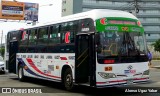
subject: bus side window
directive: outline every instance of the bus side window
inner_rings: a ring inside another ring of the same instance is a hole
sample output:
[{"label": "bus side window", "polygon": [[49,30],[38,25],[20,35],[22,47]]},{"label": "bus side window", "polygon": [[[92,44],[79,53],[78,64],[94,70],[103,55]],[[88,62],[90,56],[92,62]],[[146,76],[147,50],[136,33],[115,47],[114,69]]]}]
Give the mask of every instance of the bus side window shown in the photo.
[{"label": "bus side window", "polygon": [[62,23],[61,32],[61,43],[74,43],[76,32],[77,34],[77,29],[78,25],[77,21],[72,21],[68,22]]},{"label": "bus side window", "polygon": [[22,30],[21,32],[21,36],[20,45],[28,45],[28,30]]},{"label": "bus side window", "polygon": [[61,26],[57,25],[52,25],[54,26],[50,26],[49,35],[49,45],[52,45],[60,43],[60,38],[59,27]]},{"label": "bus side window", "polygon": [[44,45],[47,45],[48,43],[48,27],[43,27],[39,29],[38,32],[38,45],[42,45],[40,44]]},{"label": "bus side window", "polygon": [[29,45],[36,45],[37,43],[37,34],[36,29],[31,29],[29,33]]}]

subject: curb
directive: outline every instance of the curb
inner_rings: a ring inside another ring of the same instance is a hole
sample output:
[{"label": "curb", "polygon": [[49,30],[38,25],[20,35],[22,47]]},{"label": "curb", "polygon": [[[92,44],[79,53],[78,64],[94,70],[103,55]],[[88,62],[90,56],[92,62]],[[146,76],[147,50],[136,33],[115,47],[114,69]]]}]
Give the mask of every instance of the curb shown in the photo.
[{"label": "curb", "polygon": [[160,61],[160,60],[153,60],[150,62],[155,61]]},{"label": "curb", "polygon": [[149,68],[155,68],[160,69],[160,66],[149,66]]}]

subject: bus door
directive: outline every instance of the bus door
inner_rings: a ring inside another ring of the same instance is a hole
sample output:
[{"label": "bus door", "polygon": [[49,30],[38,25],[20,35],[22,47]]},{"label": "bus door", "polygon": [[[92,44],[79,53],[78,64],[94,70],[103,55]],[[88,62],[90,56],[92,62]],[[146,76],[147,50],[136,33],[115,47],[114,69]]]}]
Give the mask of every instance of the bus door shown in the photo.
[{"label": "bus door", "polygon": [[81,34],[76,36],[76,46],[75,61],[75,82],[78,83],[88,83],[92,86],[96,85],[95,84],[95,68],[96,64],[95,57],[95,49],[94,45],[95,47],[94,40],[94,34]]},{"label": "bus door", "polygon": [[12,41],[14,42],[10,42],[9,47],[9,59],[8,68],[10,73],[16,73],[16,54],[18,51],[18,41]]}]

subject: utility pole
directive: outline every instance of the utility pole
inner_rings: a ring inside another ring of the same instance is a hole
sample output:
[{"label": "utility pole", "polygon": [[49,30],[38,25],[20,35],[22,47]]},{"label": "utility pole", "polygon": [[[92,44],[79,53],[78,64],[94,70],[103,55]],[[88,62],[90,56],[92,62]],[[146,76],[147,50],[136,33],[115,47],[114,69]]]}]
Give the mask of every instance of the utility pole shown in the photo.
[{"label": "utility pole", "polygon": [[[2,50],[2,45],[3,35],[3,31],[2,29],[1,40],[1,52]],[[2,57],[2,54],[1,55]]]},{"label": "utility pole", "polygon": [[138,5],[138,0],[134,0],[134,5],[135,9],[134,10],[135,14],[134,14],[137,18],[137,13],[139,12]]}]

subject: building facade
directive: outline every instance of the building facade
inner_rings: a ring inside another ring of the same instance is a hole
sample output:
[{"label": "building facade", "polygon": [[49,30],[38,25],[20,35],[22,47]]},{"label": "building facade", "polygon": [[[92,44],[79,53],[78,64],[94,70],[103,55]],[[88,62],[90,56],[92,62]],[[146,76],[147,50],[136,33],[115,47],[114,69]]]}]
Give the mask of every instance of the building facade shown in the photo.
[{"label": "building facade", "polygon": [[[70,7],[73,4],[73,8],[70,13],[71,14],[80,13],[78,12],[88,11],[94,9],[109,9],[122,10],[127,11],[131,13],[135,14],[135,5],[137,6],[137,10],[136,15],[140,20],[142,23],[143,24],[146,35],[147,43],[150,44],[151,44],[158,39],[160,39],[160,5],[160,0],[77,0],[73,0],[73,2],[74,3],[70,3]],[[65,8],[66,12],[69,11],[68,4]],[[62,16],[66,16],[64,13],[62,10],[62,15]],[[71,0],[63,0],[63,2],[67,1],[68,2]],[[62,4],[63,11],[65,4]],[[135,2],[137,1],[137,3]],[[70,14],[66,14],[68,15]]]}]

